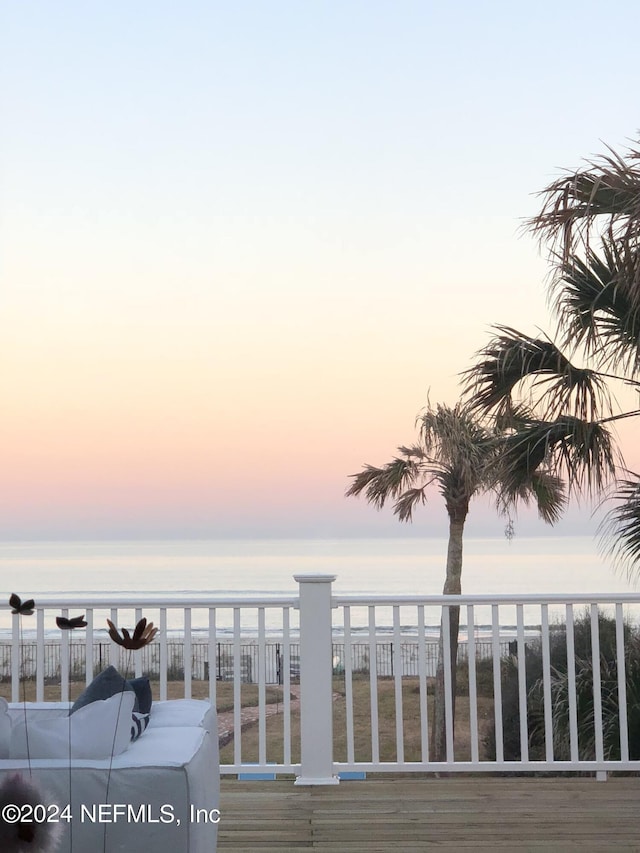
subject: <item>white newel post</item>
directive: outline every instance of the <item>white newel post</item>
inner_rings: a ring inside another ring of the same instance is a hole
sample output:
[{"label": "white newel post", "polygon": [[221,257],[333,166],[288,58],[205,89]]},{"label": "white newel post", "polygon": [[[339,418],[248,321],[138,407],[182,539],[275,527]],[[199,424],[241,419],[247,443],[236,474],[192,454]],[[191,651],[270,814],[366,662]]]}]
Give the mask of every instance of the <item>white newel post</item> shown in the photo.
[{"label": "white newel post", "polygon": [[296,778],[295,785],[327,785],[339,783],[339,778],[333,775],[333,742],[332,719],[333,710],[332,661],[332,626],[331,605],[332,583],[336,579],[336,575],[310,574],[293,576],[299,585],[300,607],[300,714],[301,736],[301,774]]}]

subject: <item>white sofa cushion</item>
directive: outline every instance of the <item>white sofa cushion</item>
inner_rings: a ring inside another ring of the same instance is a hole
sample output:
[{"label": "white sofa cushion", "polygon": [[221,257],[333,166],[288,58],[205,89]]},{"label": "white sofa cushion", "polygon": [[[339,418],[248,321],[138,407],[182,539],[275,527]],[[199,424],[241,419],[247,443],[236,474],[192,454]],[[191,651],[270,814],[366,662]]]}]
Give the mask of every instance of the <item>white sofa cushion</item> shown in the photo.
[{"label": "white sofa cushion", "polygon": [[194,699],[155,701],[151,709],[149,728],[164,727],[175,727],[194,726],[201,727],[210,732],[217,734],[216,712],[209,701]]},{"label": "white sofa cushion", "polygon": [[15,719],[12,726],[10,755],[12,759],[27,758],[47,758],[102,759],[117,755],[124,751],[131,742],[131,722],[135,695],[131,690],[115,695],[108,699],[95,701],[81,708],[72,715],[38,720],[38,712],[28,713],[26,721],[24,717]]}]

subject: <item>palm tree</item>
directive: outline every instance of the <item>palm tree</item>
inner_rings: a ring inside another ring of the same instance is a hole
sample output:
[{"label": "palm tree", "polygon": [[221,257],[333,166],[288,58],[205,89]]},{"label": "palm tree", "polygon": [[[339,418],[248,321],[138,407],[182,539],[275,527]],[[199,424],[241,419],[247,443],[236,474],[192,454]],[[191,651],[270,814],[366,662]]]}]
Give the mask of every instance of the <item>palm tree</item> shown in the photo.
[{"label": "palm tree", "polygon": [[[463,533],[471,499],[479,493],[494,493],[499,511],[505,515],[518,501],[535,501],[540,516],[550,524],[557,520],[566,504],[562,481],[540,465],[534,471],[520,470],[518,478],[510,471],[508,481],[503,478],[507,470],[503,458],[511,436],[493,426],[489,427],[467,406],[459,403],[452,408],[445,405],[428,406],[416,423],[419,428],[419,439],[414,445],[398,447],[399,455],[382,467],[367,465],[358,473],[351,475],[353,481],[346,496],[364,494],[367,500],[380,510],[389,499],[394,501],[394,512],[401,521],[411,522],[415,507],[426,502],[428,486],[434,485],[443,497],[449,520],[449,533],[444,594],[460,594],[463,556]],[[443,638],[445,633],[441,625],[439,658],[436,679],[435,708],[432,732],[432,758],[436,761],[445,761],[446,747]],[[459,621],[459,606],[449,608],[449,637],[452,667],[452,706],[455,714],[456,673]]]},{"label": "palm tree", "polygon": [[604,494],[615,499],[600,528],[610,536],[610,551],[632,573],[640,572],[640,476],[626,469],[620,453],[616,451],[612,431],[616,422],[640,414],[638,407],[622,408],[615,402],[621,391],[628,396],[628,389],[640,389],[640,142],[622,156],[613,151],[554,182],[542,193],[543,201],[540,213],[525,225],[548,247],[551,270],[550,292],[556,323],[555,339],[529,336],[506,326],[497,326],[490,342],[480,353],[476,365],[465,373],[470,406],[480,415],[491,415],[504,427],[527,433],[524,440],[512,442],[512,464],[534,470],[541,458],[555,476],[567,477],[570,492]]}]

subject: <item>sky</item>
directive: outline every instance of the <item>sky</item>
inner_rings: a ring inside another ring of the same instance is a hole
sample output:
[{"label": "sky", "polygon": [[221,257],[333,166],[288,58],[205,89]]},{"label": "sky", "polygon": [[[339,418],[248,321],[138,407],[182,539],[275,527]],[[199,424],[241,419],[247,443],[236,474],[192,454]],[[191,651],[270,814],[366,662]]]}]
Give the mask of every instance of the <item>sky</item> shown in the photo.
[{"label": "sky", "polygon": [[[165,2],[3,0],[0,11],[0,539],[62,538],[446,535],[446,513],[435,495],[408,530],[362,501],[343,497],[351,475],[366,463],[381,464],[415,437],[414,420],[427,401],[455,404],[460,375],[498,322],[532,333],[552,326],[546,299],[547,264],[521,222],[537,210],[536,194],[561,172],[611,145],[622,149],[638,132],[637,3],[552,2],[331,2]],[[481,501],[470,515],[470,532],[498,536],[504,523]],[[591,532],[595,527],[588,506],[572,507],[556,532]],[[640,465],[629,426],[620,438],[630,465]],[[550,532],[525,512],[519,523],[527,534]]]}]

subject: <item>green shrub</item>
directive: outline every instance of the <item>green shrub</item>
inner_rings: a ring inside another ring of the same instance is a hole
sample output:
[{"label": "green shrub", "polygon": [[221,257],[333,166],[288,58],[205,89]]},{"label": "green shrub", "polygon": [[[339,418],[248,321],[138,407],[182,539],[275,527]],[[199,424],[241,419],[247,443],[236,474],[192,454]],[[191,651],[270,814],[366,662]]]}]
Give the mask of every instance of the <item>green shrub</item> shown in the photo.
[{"label": "green shrub", "polygon": [[[609,658],[602,652],[600,658],[600,671],[604,759],[619,760],[621,756],[620,741],[620,726],[617,660]],[[592,760],[596,758],[595,739],[595,717],[593,679],[593,661],[576,658],[576,670],[575,679],[578,739],[578,755],[581,760]],[[640,759],[640,640],[635,636],[625,648],[625,680],[629,758]],[[551,684],[553,720],[554,756],[568,760],[570,756],[569,688],[568,673],[564,672],[552,672]]]},{"label": "green shrub", "polygon": [[[588,610],[574,621],[574,640],[579,758],[583,760],[595,758],[595,738],[590,614]],[[620,757],[616,635],[615,619],[599,614],[600,668],[605,758],[615,759]],[[565,624],[550,627],[549,640],[554,756],[557,760],[570,760],[569,691]],[[543,760],[545,756],[544,695],[541,639],[526,643],[525,656],[529,760]],[[501,669],[503,732],[504,755],[506,760],[519,760],[521,756],[518,669],[518,659],[512,655],[503,659]],[[640,758],[640,638],[626,623],[624,627],[628,726],[630,758]],[[495,732],[490,729],[484,744],[490,757],[495,757]]]}]

